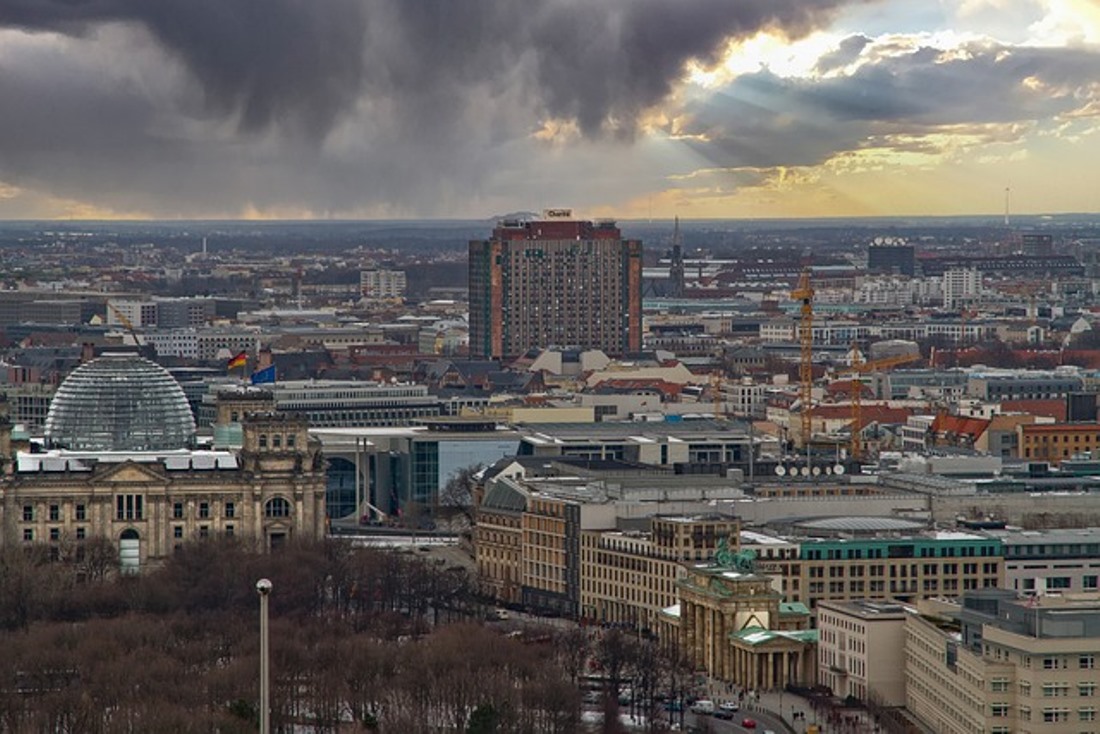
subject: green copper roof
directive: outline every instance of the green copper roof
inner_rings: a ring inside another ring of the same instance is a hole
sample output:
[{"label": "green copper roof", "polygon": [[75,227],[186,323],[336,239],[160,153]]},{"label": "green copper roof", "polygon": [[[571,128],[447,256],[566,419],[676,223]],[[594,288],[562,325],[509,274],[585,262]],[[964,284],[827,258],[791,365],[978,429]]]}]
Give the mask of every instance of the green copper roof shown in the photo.
[{"label": "green copper roof", "polygon": [[764,644],[779,639],[786,639],[804,643],[817,643],[819,639],[818,630],[814,629],[806,630],[768,630],[761,627],[747,627],[747,628],[731,633],[730,638],[752,646]]}]

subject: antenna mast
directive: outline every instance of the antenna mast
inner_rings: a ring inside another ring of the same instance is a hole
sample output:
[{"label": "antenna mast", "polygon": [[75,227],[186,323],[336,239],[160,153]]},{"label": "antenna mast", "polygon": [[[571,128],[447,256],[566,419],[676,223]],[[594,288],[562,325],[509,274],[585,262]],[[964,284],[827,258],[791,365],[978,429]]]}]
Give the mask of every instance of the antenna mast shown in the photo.
[{"label": "antenna mast", "polygon": [[674,226],[672,254],[671,255],[670,274],[671,286],[670,291],[673,298],[683,298],[685,286],[685,277],[682,247],[678,216],[676,216]]}]

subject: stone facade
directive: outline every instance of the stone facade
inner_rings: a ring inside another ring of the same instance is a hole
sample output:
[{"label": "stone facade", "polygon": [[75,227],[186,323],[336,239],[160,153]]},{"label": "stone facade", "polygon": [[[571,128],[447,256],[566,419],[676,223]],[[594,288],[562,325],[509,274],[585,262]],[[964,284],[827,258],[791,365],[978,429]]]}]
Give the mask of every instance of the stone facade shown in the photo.
[{"label": "stone facade", "polygon": [[188,539],[230,535],[269,549],[293,539],[319,539],[325,535],[325,468],[319,442],[309,438],[306,421],[274,413],[239,414],[243,446],[237,451],[89,452],[50,451],[44,454],[11,453],[10,425],[0,426],[0,448],[6,461],[0,485],[0,540],[5,543],[46,542],[52,547],[95,537],[107,537],[119,545],[124,564],[132,569],[162,560]]}]

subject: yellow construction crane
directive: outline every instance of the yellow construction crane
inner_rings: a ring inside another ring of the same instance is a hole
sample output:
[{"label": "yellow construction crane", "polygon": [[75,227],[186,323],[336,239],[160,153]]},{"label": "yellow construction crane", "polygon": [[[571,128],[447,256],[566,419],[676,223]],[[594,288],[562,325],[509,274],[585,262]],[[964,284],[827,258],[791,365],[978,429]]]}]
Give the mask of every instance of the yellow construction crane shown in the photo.
[{"label": "yellow construction crane", "polygon": [[851,376],[850,392],[851,396],[851,423],[850,455],[852,459],[859,459],[862,452],[860,437],[860,431],[862,420],[862,407],[861,403],[863,383],[861,379],[862,375],[879,370],[886,369],[922,359],[920,354],[910,354],[876,360],[863,363],[857,344],[852,344],[852,361],[850,367],[837,373],[837,377],[847,375]]},{"label": "yellow construction crane", "polygon": [[811,285],[811,269],[807,267],[802,270],[797,286],[791,293],[791,298],[800,303],[799,340],[801,349],[799,374],[800,384],[801,416],[801,437],[803,448],[808,451],[812,429],[812,416],[811,411],[813,376],[813,305],[814,291]]},{"label": "yellow construction crane", "polygon": [[136,346],[140,348],[142,345],[139,337],[132,322],[124,313],[108,300],[106,305],[122,325],[127,329],[134,341]]}]

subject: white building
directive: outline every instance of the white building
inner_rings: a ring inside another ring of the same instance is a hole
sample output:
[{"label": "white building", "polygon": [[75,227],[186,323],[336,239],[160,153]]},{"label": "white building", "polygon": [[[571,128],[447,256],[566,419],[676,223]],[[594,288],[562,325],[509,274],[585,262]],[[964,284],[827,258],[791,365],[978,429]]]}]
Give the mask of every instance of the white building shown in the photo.
[{"label": "white building", "polygon": [[374,269],[361,271],[360,280],[360,290],[363,297],[367,299],[399,299],[404,297],[407,285],[406,273],[403,271]]},{"label": "white building", "polygon": [[113,326],[120,326],[137,328],[148,327],[156,327],[158,307],[156,302],[145,300],[117,299],[108,299],[107,324]]},{"label": "white building", "polygon": [[990,531],[991,535],[999,537],[1004,545],[1005,567],[1005,587],[1024,594],[1041,596],[1083,592],[1095,592],[1100,590],[1100,528],[1080,528],[1076,529]]},{"label": "white building", "polygon": [[917,610],[899,603],[860,600],[856,601],[820,601],[817,605],[817,617],[820,636],[818,651],[818,682],[832,689],[833,695],[842,698],[852,696],[862,701],[872,701],[884,706],[900,706],[905,704],[905,620]]},{"label": "white building", "polygon": [[943,281],[943,297],[944,307],[950,309],[978,301],[980,297],[982,284],[980,271],[973,269],[952,269],[946,271],[942,277]]}]

